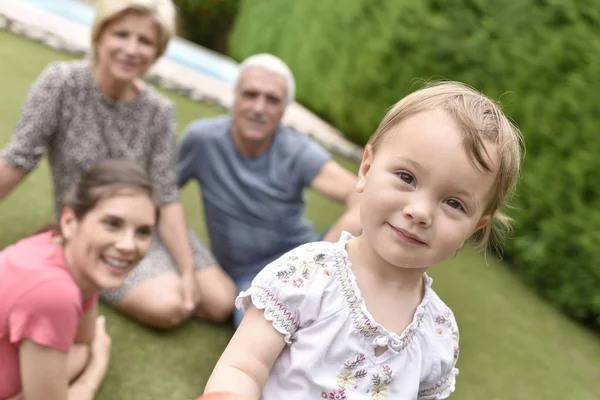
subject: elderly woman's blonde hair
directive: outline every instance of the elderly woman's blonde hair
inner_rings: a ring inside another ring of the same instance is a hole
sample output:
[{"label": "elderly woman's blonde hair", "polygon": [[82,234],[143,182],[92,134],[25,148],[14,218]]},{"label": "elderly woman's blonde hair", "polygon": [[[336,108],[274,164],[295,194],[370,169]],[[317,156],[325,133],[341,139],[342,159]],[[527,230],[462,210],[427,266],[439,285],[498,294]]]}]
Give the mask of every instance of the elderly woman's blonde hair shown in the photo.
[{"label": "elderly woman's blonde hair", "polygon": [[114,19],[128,12],[147,13],[153,17],[157,25],[159,36],[159,40],[157,46],[157,58],[163,55],[167,48],[170,39],[175,35],[176,27],[176,13],[175,8],[171,0],[98,0],[96,6],[96,13],[91,32],[91,38],[93,46],[95,46],[100,36],[108,23]]},{"label": "elderly woman's blonde hair", "polygon": [[[497,250],[504,235],[509,232],[511,219],[500,210],[508,205],[508,201],[514,192],[520,175],[521,151],[523,144],[522,137],[517,127],[508,120],[497,103],[467,85],[456,82],[438,82],[428,84],[422,89],[412,93],[395,104],[387,113],[368,143],[375,154],[393,128],[409,117],[422,112],[436,109],[445,111],[456,123],[463,135],[463,146],[474,165],[484,172],[495,172],[496,181],[492,189],[491,200],[484,211],[483,215],[492,215],[492,220],[483,230],[478,238],[478,246],[484,248],[490,241]],[[500,164],[493,166],[485,144],[494,144]]]}]

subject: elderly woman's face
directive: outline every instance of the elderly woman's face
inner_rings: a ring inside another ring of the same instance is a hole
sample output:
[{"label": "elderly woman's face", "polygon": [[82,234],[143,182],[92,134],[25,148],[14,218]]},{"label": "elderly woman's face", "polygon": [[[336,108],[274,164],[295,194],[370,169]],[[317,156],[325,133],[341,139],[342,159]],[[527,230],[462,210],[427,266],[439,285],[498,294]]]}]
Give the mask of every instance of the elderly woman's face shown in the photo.
[{"label": "elderly woman's face", "polygon": [[159,34],[157,26],[151,15],[140,13],[128,12],[109,22],[99,36],[96,44],[97,66],[106,76],[119,81],[132,81],[145,74],[156,59],[159,41]]}]

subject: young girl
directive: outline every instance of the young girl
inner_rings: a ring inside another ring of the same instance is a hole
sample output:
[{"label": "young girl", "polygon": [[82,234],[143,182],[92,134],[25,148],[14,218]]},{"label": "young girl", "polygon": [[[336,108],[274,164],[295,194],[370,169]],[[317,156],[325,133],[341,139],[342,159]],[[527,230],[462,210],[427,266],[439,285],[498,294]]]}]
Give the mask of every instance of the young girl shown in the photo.
[{"label": "young girl", "polygon": [[251,398],[276,399],[442,399],[454,392],[459,333],[453,313],[433,291],[427,269],[453,256],[476,231],[481,245],[486,244],[499,225],[506,227],[507,219],[499,210],[513,190],[519,173],[520,155],[520,135],[494,102],[464,85],[457,83],[442,83],[417,91],[397,103],[388,113],[366,147],[360,168],[356,189],[361,195],[362,234],[356,238],[344,233],[337,244],[322,242],[308,244],[291,251],[266,267],[253,282],[252,287],[239,295],[236,305],[247,309],[247,313],[208,381],[205,393],[231,391]]},{"label": "young girl", "polygon": [[84,400],[93,398],[105,374],[109,359],[110,341],[105,331],[103,317],[97,318],[97,298],[100,290],[118,287],[149,249],[158,215],[151,181],[141,167],[125,161],[104,161],[84,174],[72,192],[67,195],[59,218],[59,229],[47,231],[24,239],[0,252],[0,399],[10,398],[31,400],[42,399],[64,400],[71,399]]}]

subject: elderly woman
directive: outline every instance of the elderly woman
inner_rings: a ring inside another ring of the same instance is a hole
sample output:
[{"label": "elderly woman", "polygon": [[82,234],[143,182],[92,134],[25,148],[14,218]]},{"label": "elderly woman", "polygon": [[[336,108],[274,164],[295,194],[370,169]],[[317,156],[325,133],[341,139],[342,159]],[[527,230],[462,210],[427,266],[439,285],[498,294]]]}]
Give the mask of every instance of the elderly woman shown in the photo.
[{"label": "elderly woman", "polygon": [[153,327],[168,328],[176,325],[192,315],[216,321],[228,319],[231,307],[223,307],[222,298],[231,298],[235,289],[220,268],[205,268],[215,264],[214,258],[197,237],[187,230],[176,182],[175,159],[176,122],[173,104],[140,78],[165,51],[175,29],[175,11],[171,0],[98,0],[92,32],[93,55],[92,60],[53,63],[47,67],[30,89],[12,140],[0,154],[0,199],[7,195],[38,163],[44,152],[48,153],[54,185],[55,207],[58,214],[65,191],[90,167],[103,159],[128,159],[144,167],[157,189],[157,196],[160,203],[161,219],[149,253],[119,289],[102,291],[102,299],[135,318]]}]

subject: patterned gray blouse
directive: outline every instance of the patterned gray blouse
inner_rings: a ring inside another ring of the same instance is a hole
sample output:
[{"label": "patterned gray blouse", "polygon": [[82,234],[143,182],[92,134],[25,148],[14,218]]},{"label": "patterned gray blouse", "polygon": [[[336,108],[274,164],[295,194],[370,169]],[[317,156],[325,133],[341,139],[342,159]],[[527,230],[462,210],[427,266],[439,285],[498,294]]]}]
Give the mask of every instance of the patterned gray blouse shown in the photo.
[{"label": "patterned gray blouse", "polygon": [[4,149],[1,155],[5,162],[28,171],[34,169],[44,153],[48,152],[54,185],[55,205],[58,214],[62,198],[83,172],[98,162],[107,159],[127,159],[138,163],[146,169],[156,188],[158,201],[163,204],[179,201],[179,192],[176,183],[176,120],[173,104],[149,85],[131,101],[126,103],[116,102],[108,98],[96,87],[89,64],[85,61],[51,63],[32,86],[28,94],[12,140]]}]

